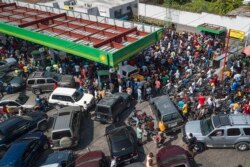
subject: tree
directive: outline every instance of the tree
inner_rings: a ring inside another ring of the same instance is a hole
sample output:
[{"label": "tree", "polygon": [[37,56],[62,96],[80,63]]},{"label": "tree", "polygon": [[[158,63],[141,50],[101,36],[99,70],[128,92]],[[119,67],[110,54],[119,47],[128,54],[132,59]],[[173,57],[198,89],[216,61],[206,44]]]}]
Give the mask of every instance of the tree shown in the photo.
[{"label": "tree", "polygon": [[218,14],[222,14],[223,15],[228,13],[228,12],[233,10],[241,6],[242,4],[242,0],[216,0],[213,4],[213,5],[215,9],[218,13]]}]

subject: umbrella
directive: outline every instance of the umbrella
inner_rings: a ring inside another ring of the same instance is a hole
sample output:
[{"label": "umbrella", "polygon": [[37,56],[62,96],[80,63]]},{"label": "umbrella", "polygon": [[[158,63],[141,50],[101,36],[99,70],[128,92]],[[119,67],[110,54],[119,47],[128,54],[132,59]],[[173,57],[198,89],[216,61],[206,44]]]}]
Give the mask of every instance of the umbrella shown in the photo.
[{"label": "umbrella", "polygon": [[38,50],[33,50],[31,53],[31,55],[36,55],[40,54],[40,51]]},{"label": "umbrella", "polygon": [[250,56],[250,45],[249,45],[243,49],[243,53],[247,55],[245,56]]}]

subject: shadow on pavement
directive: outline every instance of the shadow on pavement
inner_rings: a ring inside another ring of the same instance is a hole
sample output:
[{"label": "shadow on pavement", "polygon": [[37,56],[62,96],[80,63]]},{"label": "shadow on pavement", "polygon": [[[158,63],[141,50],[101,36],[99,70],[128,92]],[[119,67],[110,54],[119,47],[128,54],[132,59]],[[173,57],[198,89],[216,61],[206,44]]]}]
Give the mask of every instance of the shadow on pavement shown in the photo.
[{"label": "shadow on pavement", "polygon": [[74,150],[74,151],[78,151],[84,149],[93,141],[94,133],[94,124],[93,119],[92,121],[90,117],[86,117],[83,113],[82,116],[82,118],[80,132],[80,137],[79,141],[80,141],[78,145]]}]

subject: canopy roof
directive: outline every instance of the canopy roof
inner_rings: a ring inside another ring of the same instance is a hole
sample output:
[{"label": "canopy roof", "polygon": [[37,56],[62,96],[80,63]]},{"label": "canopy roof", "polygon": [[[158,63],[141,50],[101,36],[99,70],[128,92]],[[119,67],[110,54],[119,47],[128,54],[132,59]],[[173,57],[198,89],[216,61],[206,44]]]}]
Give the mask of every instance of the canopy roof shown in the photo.
[{"label": "canopy roof", "polygon": [[196,27],[198,30],[207,32],[215,34],[220,34],[227,31],[226,27],[224,27],[216,25],[205,23],[202,24]]},{"label": "canopy roof", "polygon": [[[93,21],[89,19],[84,19],[80,17],[74,17],[67,14],[62,10],[55,12],[43,11],[41,5],[38,11],[38,9],[18,5],[15,3],[0,3],[0,32],[26,40],[63,51],[75,55],[79,56],[111,66],[115,66],[120,62],[130,57],[161,38],[163,30],[164,29],[158,28],[153,32],[139,31],[137,26],[126,27],[99,21]],[[52,11],[59,10],[52,7]],[[73,13],[74,16],[80,13]]]}]

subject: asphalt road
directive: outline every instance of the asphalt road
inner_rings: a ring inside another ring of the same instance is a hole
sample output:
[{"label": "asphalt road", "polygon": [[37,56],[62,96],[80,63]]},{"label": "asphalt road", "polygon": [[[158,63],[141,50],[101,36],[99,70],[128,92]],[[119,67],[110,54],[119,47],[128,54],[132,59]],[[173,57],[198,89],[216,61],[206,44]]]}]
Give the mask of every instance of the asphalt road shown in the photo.
[{"label": "asphalt road", "polygon": [[[250,167],[250,151],[244,152],[239,152],[234,149],[208,149],[200,154],[195,156],[195,160],[198,166],[205,167],[236,167],[241,164],[244,167]],[[91,150],[102,150],[109,157],[109,151],[106,139],[105,134],[104,135],[106,125],[101,124],[95,121],[91,118],[87,118],[83,117],[83,120],[81,124],[81,130],[80,128],[81,137],[79,145],[72,149],[78,154],[83,154]],[[156,155],[158,150],[153,142],[148,142],[143,145],[140,149],[140,161],[145,162],[145,158],[148,153],[152,152]],[[185,144],[181,141],[181,135],[180,133],[173,136],[168,136],[168,137],[165,143],[167,145],[178,145],[185,148]],[[148,102],[143,102],[136,105],[136,109],[146,113],[153,116],[152,112],[149,106]],[[28,91],[26,92],[29,97],[29,103],[34,105],[35,101],[35,95]],[[55,109],[51,109],[47,114],[51,117],[50,122],[50,126],[53,121],[53,115],[58,111]],[[53,151],[49,150],[43,154],[38,162],[38,164],[42,163],[47,154]],[[126,119],[131,113],[131,109],[125,111],[123,115],[124,117],[124,121],[127,122]],[[49,93],[41,95],[41,97],[48,97]],[[6,95],[5,98],[8,98],[8,96],[16,96],[19,94],[14,94],[12,95]],[[45,133],[50,137],[50,129]]]}]

